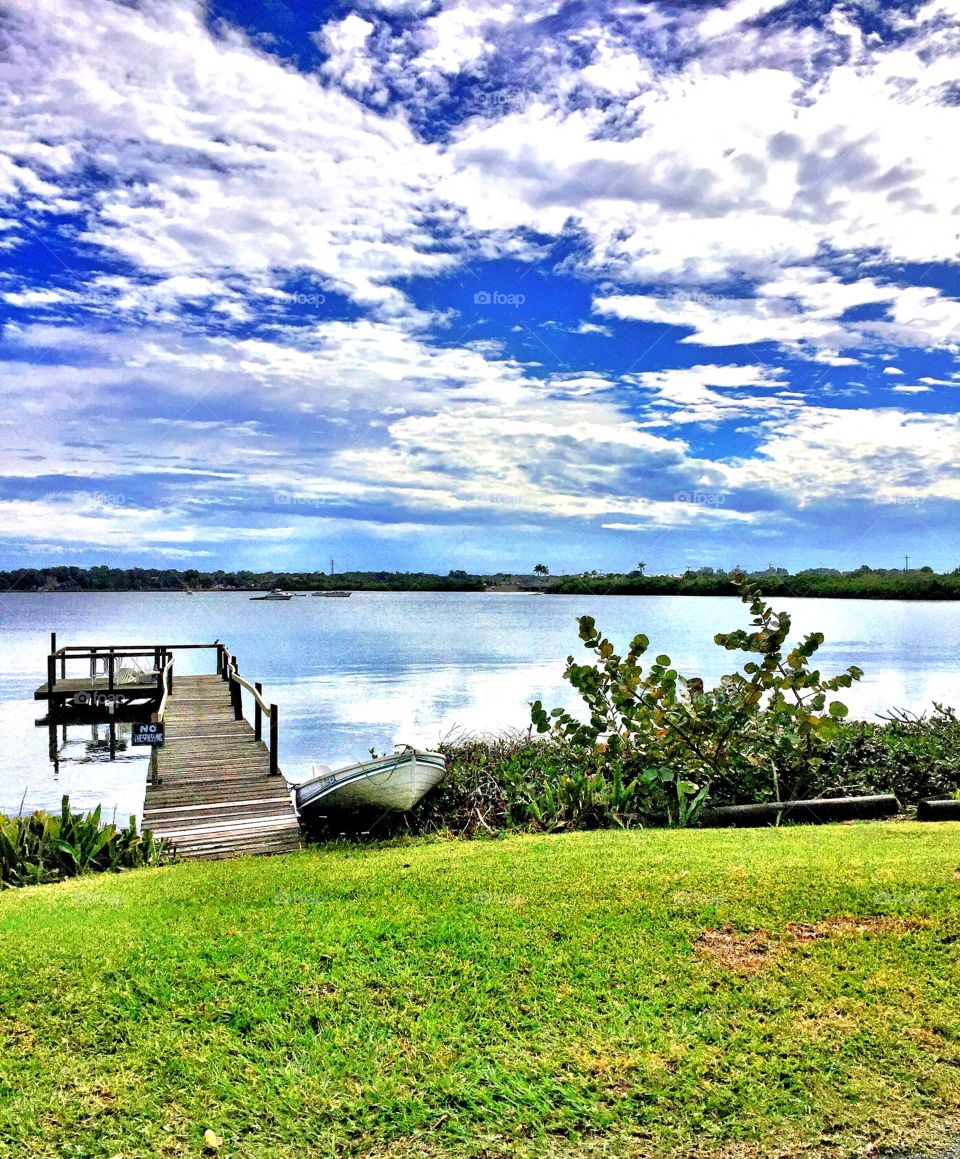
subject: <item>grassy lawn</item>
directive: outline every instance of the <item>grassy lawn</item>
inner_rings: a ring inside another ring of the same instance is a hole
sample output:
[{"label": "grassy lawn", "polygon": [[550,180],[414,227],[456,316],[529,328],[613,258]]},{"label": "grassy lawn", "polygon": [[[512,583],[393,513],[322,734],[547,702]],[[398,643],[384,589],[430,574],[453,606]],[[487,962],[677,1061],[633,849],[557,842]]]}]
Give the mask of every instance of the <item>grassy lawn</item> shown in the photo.
[{"label": "grassy lawn", "polygon": [[866,1154],[876,1147],[940,1142],[960,1104],[960,827],[893,824],[773,830],[613,832],[308,851],[281,858],[198,864],[79,879],[0,895],[0,1156],[200,1156],[206,1127],[223,1137],[222,1156],[708,1155]]}]

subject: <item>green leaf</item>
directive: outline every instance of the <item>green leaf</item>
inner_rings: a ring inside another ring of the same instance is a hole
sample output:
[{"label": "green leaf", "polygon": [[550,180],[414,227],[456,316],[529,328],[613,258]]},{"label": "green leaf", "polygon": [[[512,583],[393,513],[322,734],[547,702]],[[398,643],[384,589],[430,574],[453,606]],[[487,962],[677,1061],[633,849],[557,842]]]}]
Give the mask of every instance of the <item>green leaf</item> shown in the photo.
[{"label": "green leaf", "polygon": [[841,719],[848,716],[849,710],[846,705],[839,701],[831,701],[828,710],[830,716],[835,719]]}]

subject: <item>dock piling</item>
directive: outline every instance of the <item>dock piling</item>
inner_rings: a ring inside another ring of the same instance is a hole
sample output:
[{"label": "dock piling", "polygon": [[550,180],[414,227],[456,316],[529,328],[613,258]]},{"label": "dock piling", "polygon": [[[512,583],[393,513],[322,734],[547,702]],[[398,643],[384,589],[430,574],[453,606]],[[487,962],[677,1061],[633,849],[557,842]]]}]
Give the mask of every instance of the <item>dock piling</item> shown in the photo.
[{"label": "dock piling", "polygon": [[270,705],[270,775],[274,776],[279,775],[278,753],[279,737],[278,706],[275,703]]}]

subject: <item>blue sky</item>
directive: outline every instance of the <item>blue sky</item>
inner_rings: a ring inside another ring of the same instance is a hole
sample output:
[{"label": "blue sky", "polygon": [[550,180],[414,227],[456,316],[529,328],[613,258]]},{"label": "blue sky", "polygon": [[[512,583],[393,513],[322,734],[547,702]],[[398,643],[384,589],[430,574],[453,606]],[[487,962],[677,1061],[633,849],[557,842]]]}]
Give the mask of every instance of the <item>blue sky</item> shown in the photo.
[{"label": "blue sky", "polygon": [[957,517],[960,500],[960,165],[960,0],[585,4],[546,0],[370,0],[355,4],[78,0],[12,0],[2,14],[0,159],[0,431],[0,566],[93,563],[271,569],[355,568],[525,570],[542,560],[553,572],[699,566],[831,566],[960,565]]}]

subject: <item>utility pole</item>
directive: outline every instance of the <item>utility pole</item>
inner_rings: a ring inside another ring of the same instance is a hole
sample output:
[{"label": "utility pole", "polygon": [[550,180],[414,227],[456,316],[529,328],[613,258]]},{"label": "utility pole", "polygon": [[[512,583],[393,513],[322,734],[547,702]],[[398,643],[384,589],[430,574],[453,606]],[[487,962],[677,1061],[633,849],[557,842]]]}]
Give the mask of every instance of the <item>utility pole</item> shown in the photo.
[{"label": "utility pole", "polygon": [[333,558],[331,558],[330,563],[330,575],[333,576],[334,572],[334,562],[335,562]]},{"label": "utility pole", "polygon": [[904,571],[907,572],[909,571],[909,556],[905,554],[904,560],[905,558],[905,566]]}]

